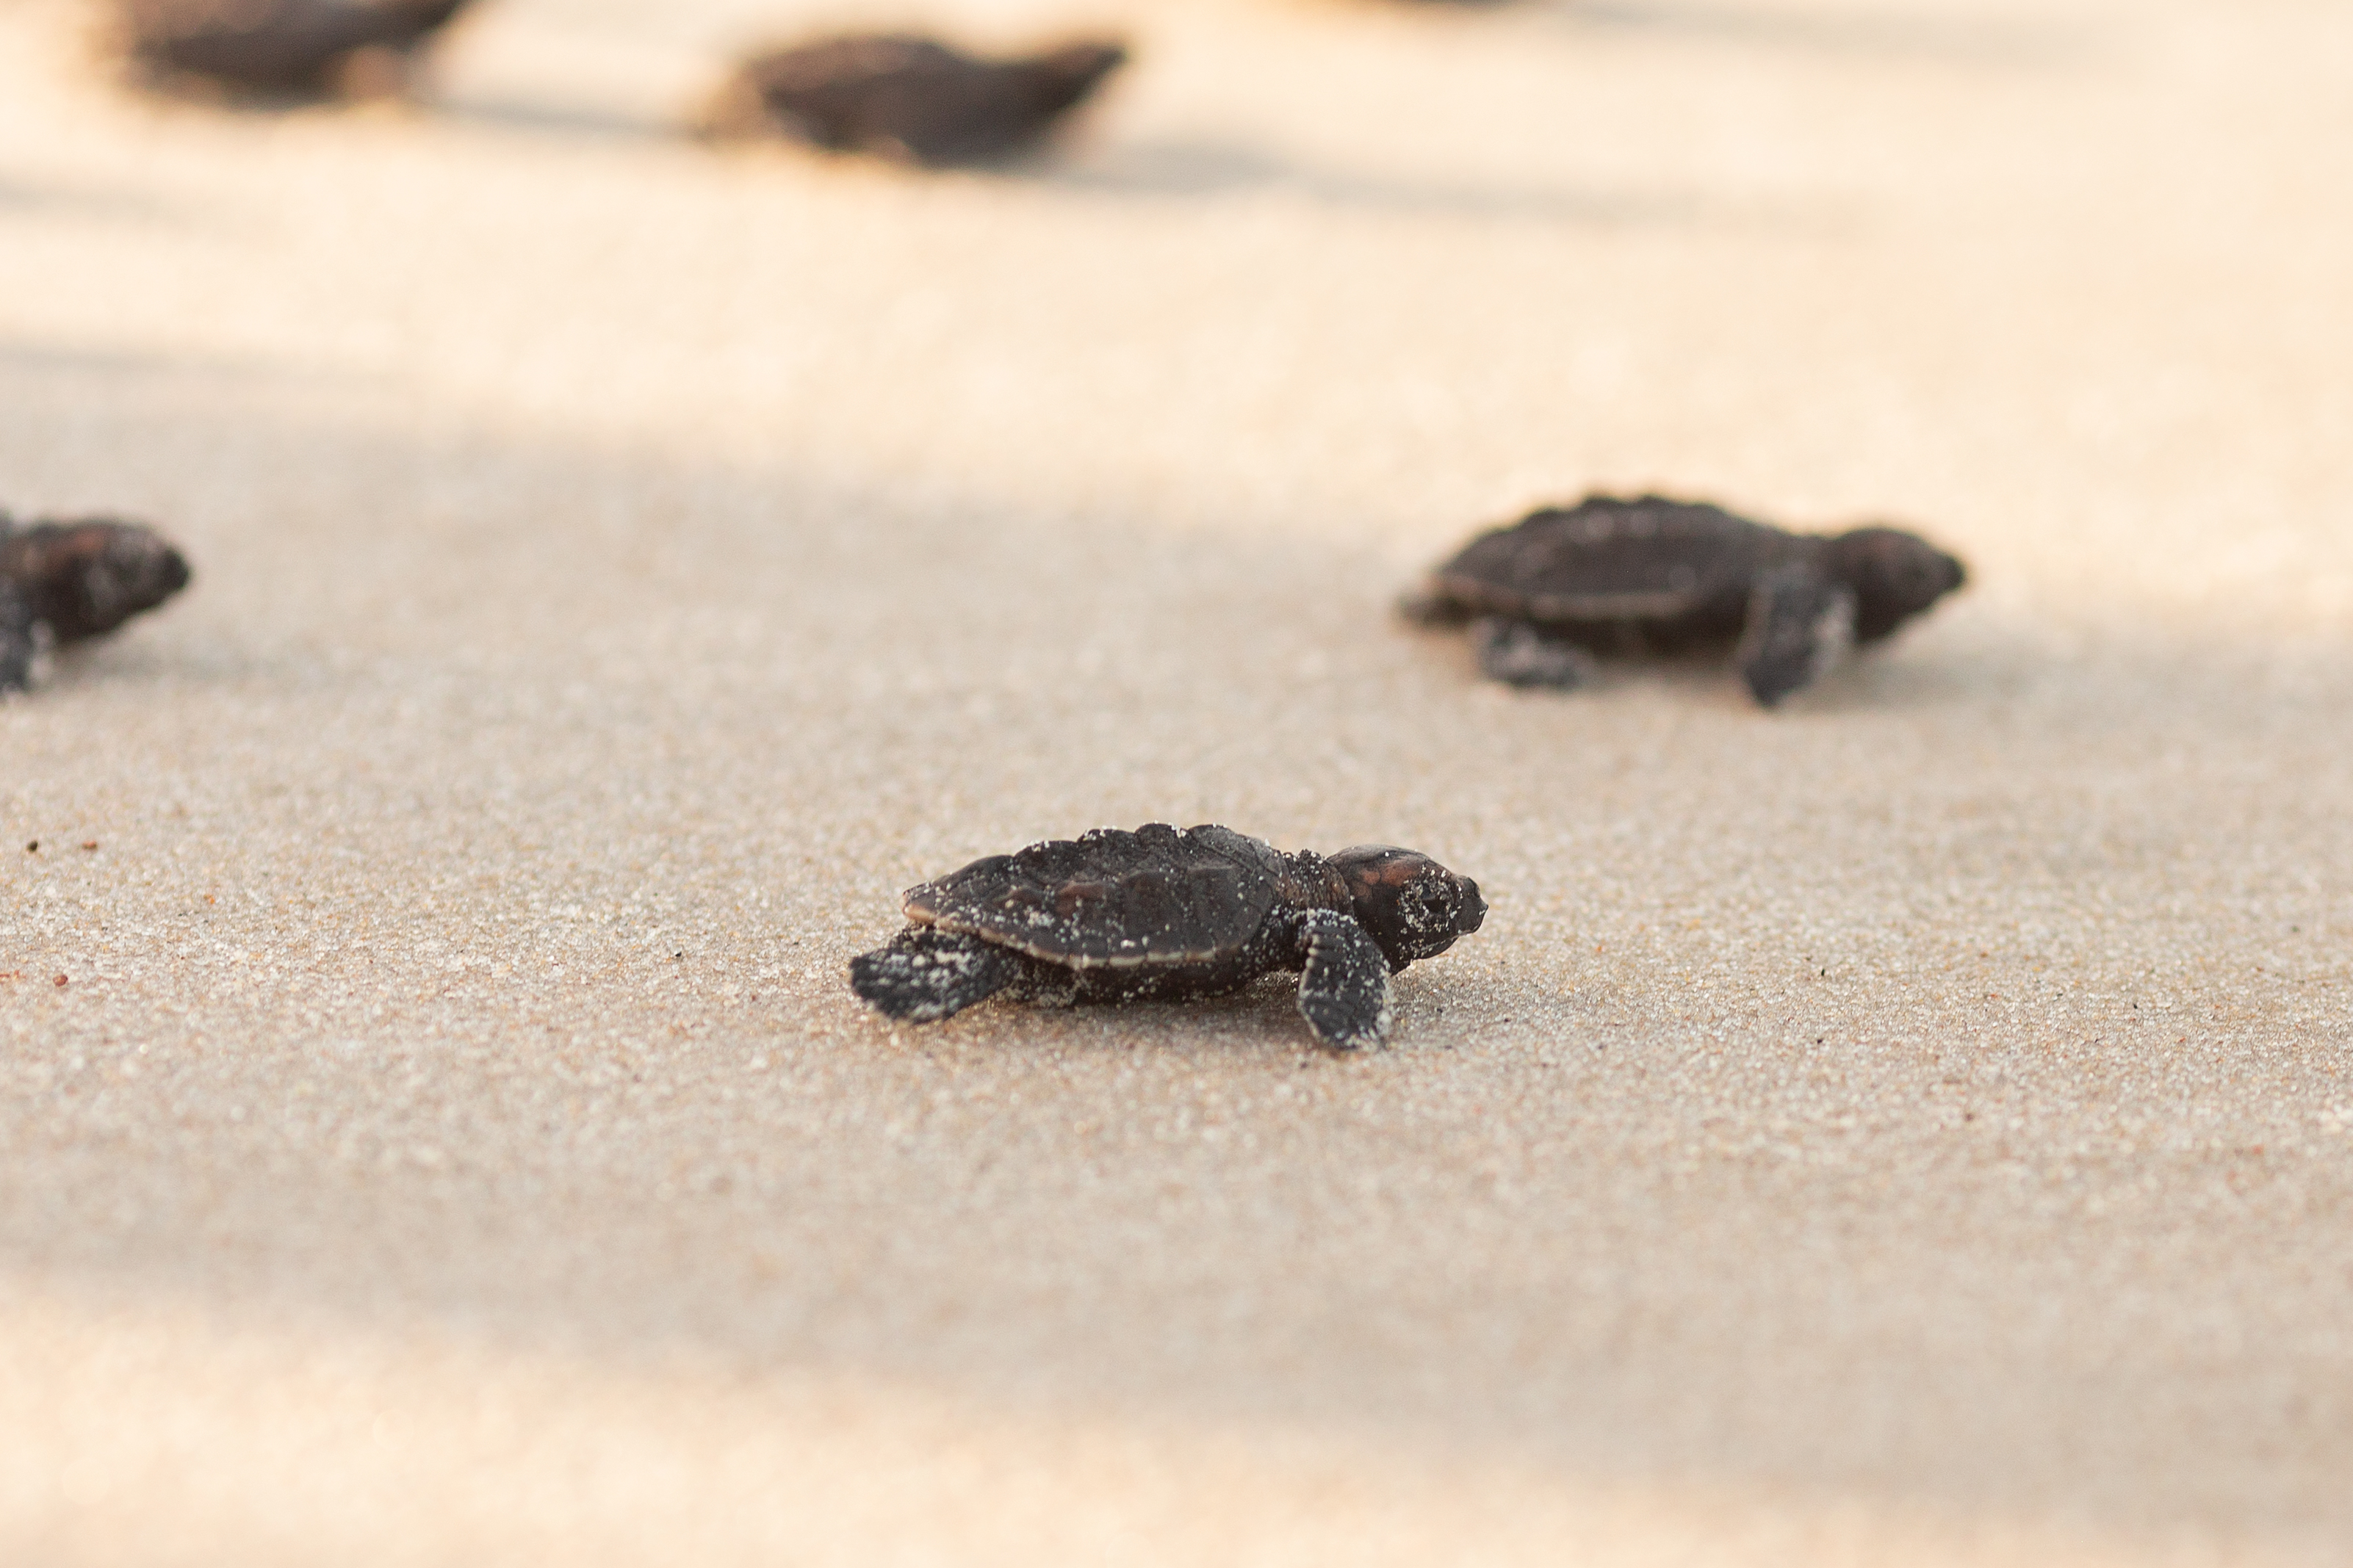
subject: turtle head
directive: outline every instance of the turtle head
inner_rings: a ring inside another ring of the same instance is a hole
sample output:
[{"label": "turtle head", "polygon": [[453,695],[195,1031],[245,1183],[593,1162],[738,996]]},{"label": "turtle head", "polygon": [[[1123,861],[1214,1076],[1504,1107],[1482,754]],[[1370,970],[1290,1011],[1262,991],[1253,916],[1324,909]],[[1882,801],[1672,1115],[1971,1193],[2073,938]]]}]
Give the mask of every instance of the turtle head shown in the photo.
[{"label": "turtle head", "polygon": [[1936,600],[1962,586],[1968,575],[1962,563],[1914,533],[1883,525],[1851,530],[1828,541],[1830,560],[1835,575],[1857,595],[1855,636],[1865,642],[1886,636],[1904,621],[1929,608]]},{"label": "turtle head", "polygon": [[139,524],[117,523],[105,528],[103,550],[93,565],[91,576],[104,584],[90,588],[94,597],[102,593],[111,607],[127,616],[156,607],[188,585],[193,577],[183,553],[155,532]]},{"label": "turtle head", "polygon": [[186,560],[161,536],[142,525],[107,519],[92,519],[66,523],[40,523],[12,534],[7,549],[13,570],[26,585],[37,617],[48,623],[58,642],[71,642],[110,632],[132,616],[160,605],[191,582]]},{"label": "turtle head", "polygon": [[1461,936],[1478,931],[1487,910],[1475,883],[1417,852],[1390,846],[1356,846],[1329,857],[1327,864],[1339,874],[1352,900],[1351,911],[1380,948],[1394,973],[1416,960],[1437,956]]}]

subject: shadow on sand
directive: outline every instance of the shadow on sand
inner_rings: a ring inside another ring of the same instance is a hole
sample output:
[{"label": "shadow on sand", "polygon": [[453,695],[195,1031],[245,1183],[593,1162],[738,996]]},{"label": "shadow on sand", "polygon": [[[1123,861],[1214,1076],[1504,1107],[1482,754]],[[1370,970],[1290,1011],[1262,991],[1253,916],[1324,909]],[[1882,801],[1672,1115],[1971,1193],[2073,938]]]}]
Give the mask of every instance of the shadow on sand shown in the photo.
[{"label": "shadow on sand", "polygon": [[1241,143],[1202,139],[1115,142],[1069,164],[1040,161],[1005,171],[1050,189],[1147,198],[1187,199],[1269,195],[1291,197],[1334,209],[1460,220],[1568,225],[1599,227],[1683,227],[1718,225],[1818,227],[1845,226],[1852,215],[1826,205],[1729,204],[1696,192],[1581,189],[1398,178],[1301,163]]},{"label": "shadow on sand", "polygon": [[1848,6],[1765,8],[1709,4],[1704,0],[1570,0],[1553,11],[1562,23],[1576,29],[1672,37],[1734,46],[1813,53],[1852,58],[1990,68],[2051,68],[2073,65],[2096,51],[2097,40],[2083,24],[2052,18],[1989,17],[1957,7],[1941,14]]},{"label": "shadow on sand", "polygon": [[[1414,976],[1402,1049],[1357,1063],[1315,1058],[1271,986],[1205,1007],[1042,1014],[997,1006],[901,1043],[858,1015],[821,962],[741,998],[649,983],[619,927],[569,926],[574,973],[527,1029],[499,1025],[534,981],[451,972],[406,950],[503,941],[394,897],[412,854],[521,915],[573,865],[596,891],[672,901],[685,962],[741,894],[710,868],[744,862],[779,894],[766,943],[842,919],[818,889],[850,864],[876,885],[850,919],[890,928],[878,826],[1053,788],[1110,798],[1115,761],[1240,792],[1271,773],[1369,811],[1419,770],[1447,800],[1634,821],[1651,752],[1672,741],[1693,811],[1759,815],[1709,776],[1732,750],[1781,756],[1862,860],[1905,852],[1910,830],[1873,819],[1874,748],[1933,746],[1953,758],[1951,792],[2084,771],[2132,778],[2142,732],[2192,731],[2214,705],[2184,675],[2213,650],[2161,647],[2106,670],[2021,669],[2022,692],[1971,672],[1970,637],[1915,641],[1902,657],[1944,671],[1793,724],[1671,682],[1594,698],[1488,701],[1460,658],[1388,625],[1381,563],[1247,518],[1218,549],[1124,512],[1079,527],[982,493],[886,504],[782,471],[717,470],[564,441],[435,446],[212,398],[139,396],[133,360],[0,357],[0,414],[28,445],[68,428],[56,367],[117,384],[83,390],[145,475],[232,469],[250,481],[210,514],[206,589],[155,647],[253,647],[235,689],[184,670],[157,695],[187,728],[184,754],[156,757],[154,734],[110,737],[100,765],[235,801],[235,821],[185,823],[172,855],[246,867],[254,889],[375,933],[249,985],[204,974],[281,943],[261,894],[199,905],[203,939],[126,928],[107,936],[156,976],[105,1034],[15,1058],[79,1089],[24,1089],[0,1102],[0,1142],[26,1152],[0,1208],[0,1280],[238,1314],[285,1306],[364,1330],[452,1323],[499,1345],[576,1344],[620,1367],[685,1351],[746,1366],[845,1367],[1003,1398],[1444,1435],[1601,1476],[1645,1470],[1974,1506],[2031,1508],[2079,1479],[2096,1515],[2103,1468],[2055,1479],[1966,1382],[1989,1363],[1936,1339],[1939,1318],[1870,1268],[1891,1258],[1938,1290],[1984,1293],[2006,1399],[2091,1455],[2179,1376],[2171,1342],[2143,1342],[2105,1299],[2139,1233],[2038,1219],[2041,1191],[2006,1164],[1917,1168],[1900,1140],[1853,1139],[1831,1164],[1731,1153],[1676,1165],[1666,1068],[1697,1027],[1538,1060],[1505,1032],[1444,1050],[1419,1010],[1455,1007],[1497,1029],[1569,978],[1551,959],[1483,983],[1478,949]],[[1710,1084],[1719,1143],[1762,1149],[1805,1109],[1770,1029],[1742,1021]],[[2204,1377],[2189,1393],[2230,1430],[2260,1428],[2266,1375],[2327,1372],[2310,1344],[2266,1348],[2255,1333],[2246,1377]],[[2261,1324],[2238,1298],[2299,1300],[2321,1276],[2291,1256],[2247,1253],[2243,1279],[2190,1278],[2217,1322]],[[1087,689],[1068,712],[1018,696],[1005,662],[1039,624],[1069,641],[1045,689]],[[1927,1095],[1894,1043],[1853,1056],[1863,1121]],[[2031,1015],[1994,1024],[2054,1105],[2083,1092]],[[1494,852],[1501,880],[1535,884],[1559,825],[1516,818]],[[2235,720],[2262,742],[2342,712],[2342,684]],[[2238,1506],[2229,1454],[2149,1480],[2196,1508]],[[21,735],[110,698],[96,670],[13,714]],[[1651,877],[1657,851],[1590,836],[1573,841],[1582,883],[1611,855]],[[618,755],[659,751],[655,795],[600,795]],[[551,795],[596,820],[594,838],[540,844]],[[297,681],[263,653],[365,643]],[[1820,1414],[1806,1453],[1775,1447],[1790,1401]],[[1356,733],[1352,713],[1409,710],[1409,734]],[[1083,675],[1082,643],[1145,667]],[[575,560],[563,605],[545,592],[550,552]],[[1294,673],[1319,642],[1339,674],[1316,685]],[[375,986],[393,1011],[381,1022],[341,1013]],[[269,846],[339,845],[315,865]],[[144,1074],[104,1071],[132,1039]],[[1009,590],[988,563],[1039,563]],[[503,663],[473,652],[522,626]],[[2192,1237],[2221,1247],[2237,1208]]]}]

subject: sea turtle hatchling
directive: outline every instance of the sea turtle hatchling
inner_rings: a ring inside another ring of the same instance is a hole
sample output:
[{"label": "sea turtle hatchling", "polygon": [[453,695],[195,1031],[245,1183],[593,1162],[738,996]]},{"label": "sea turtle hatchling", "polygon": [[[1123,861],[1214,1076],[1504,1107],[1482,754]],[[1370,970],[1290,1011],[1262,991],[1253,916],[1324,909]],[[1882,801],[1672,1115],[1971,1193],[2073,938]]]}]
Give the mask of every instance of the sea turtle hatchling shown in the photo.
[{"label": "sea turtle hatchling", "polygon": [[470,0],[117,0],[122,48],[129,59],[161,82],[199,81],[237,93],[311,96],[368,96],[403,87],[418,53]]},{"label": "sea turtle hatchling", "polygon": [[1409,617],[1427,625],[1472,624],[1481,669],[1513,686],[1572,688],[1590,679],[1593,653],[1674,654],[1727,648],[1755,700],[1767,708],[1820,678],[1854,645],[1877,642],[1967,581],[1964,564],[1915,534],[1880,525],[1831,535],[1798,534],[1746,519],[1717,507],[1648,495],[1629,500],[1597,494],[1568,509],[1546,508],[1473,539],[1399,606]]},{"label": "sea turtle hatchling", "polygon": [[1133,832],[1108,828],[984,858],[903,895],[908,926],[889,945],[852,960],[849,977],[857,994],[887,1016],[913,1022],[935,1022],[997,994],[1043,1005],[1177,999],[1229,993],[1272,972],[1298,972],[1298,1008],[1323,1044],[1344,1050],[1381,1042],[1391,1026],[1388,976],[1479,930],[1486,911],[1476,885],[1414,850],[1363,845],[1324,858],[1309,850],[1285,855],[1261,840],[1211,824],[1183,830],[1154,823]]},{"label": "sea turtle hatchling", "polygon": [[181,552],[144,525],[107,519],[42,521],[20,527],[0,510],[0,693],[28,686],[41,630],[58,646],[89,640],[112,631],[132,616],[159,605],[189,584],[191,574]]},{"label": "sea turtle hatchling", "polygon": [[1030,57],[996,60],[976,58],[922,37],[882,34],[837,37],[760,54],[744,61],[705,110],[702,129],[712,138],[781,135],[830,152],[868,153],[912,163],[938,165],[973,163],[1008,157],[1035,143],[1128,58],[1124,45],[1112,40],[1078,40]]}]

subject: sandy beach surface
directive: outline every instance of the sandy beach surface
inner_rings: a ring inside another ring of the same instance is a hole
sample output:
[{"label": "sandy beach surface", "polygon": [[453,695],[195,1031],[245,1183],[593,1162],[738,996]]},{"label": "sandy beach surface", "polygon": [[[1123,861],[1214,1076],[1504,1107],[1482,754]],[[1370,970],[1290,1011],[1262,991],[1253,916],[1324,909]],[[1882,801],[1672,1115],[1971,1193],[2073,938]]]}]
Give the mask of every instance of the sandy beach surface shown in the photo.
[{"label": "sandy beach surface", "polygon": [[[496,0],[453,38],[419,104],[269,114],[138,100],[91,65],[73,5],[0,3],[0,506],[149,516],[186,543],[195,587],[0,710],[0,1545],[8,1563],[2325,1564],[2353,1556],[2353,11],[2317,0],[1605,0],[1480,8],[1300,0],[842,5]],[[1348,1059],[1314,1050],[1279,984],[1201,1007],[1052,1013],[992,1004],[937,1028],[889,1027],[848,994],[844,961],[895,931],[899,889],[1029,840],[1152,820],[1223,822],[1291,847],[1409,843],[1479,879],[1494,908],[1483,932],[1400,977],[1393,1048]],[[1392,596],[1472,529],[1598,487],[1707,495],[1795,525],[1894,517],[1966,554],[1974,586],[1885,650],[1770,715],[1713,668],[1621,669],[1581,695],[1515,695],[1476,680],[1463,642],[1397,625]],[[1113,25],[1139,60],[1059,155],[1008,172],[925,177],[676,134],[732,48],[815,25],[913,16],[989,44]]]}]

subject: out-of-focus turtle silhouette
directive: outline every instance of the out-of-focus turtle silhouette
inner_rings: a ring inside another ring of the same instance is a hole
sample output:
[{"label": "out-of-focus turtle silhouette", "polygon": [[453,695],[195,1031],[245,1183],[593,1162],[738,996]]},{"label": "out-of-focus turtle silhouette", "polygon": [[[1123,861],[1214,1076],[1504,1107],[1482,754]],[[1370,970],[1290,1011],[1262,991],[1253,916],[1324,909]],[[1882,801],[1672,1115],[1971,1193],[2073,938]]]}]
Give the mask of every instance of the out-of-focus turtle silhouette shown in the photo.
[{"label": "out-of-focus turtle silhouette", "polygon": [[160,605],[190,583],[191,572],[179,551],[144,525],[107,519],[42,521],[20,527],[0,511],[0,692],[26,687],[42,631],[58,647],[83,641],[111,633],[132,616]]},{"label": "out-of-focus turtle silhouette", "polygon": [[1472,624],[1482,671],[1511,685],[1571,688],[1590,678],[1593,653],[1673,654],[1728,647],[1751,695],[1767,708],[1819,679],[1853,645],[1878,642],[1967,581],[1962,563],[1911,532],[1873,525],[1831,536],[1791,533],[1707,505],[1650,496],[1630,499],[1596,495],[1569,509],[1546,508],[1480,536],[1435,571],[1423,589],[1400,605],[1407,616],[1430,626]]},{"label": "out-of-focus turtle silhouette", "polygon": [[231,93],[269,96],[372,95],[405,87],[420,51],[471,0],[117,0],[122,51],[132,64],[160,84],[198,82]]},{"label": "out-of-focus turtle silhouette", "polygon": [[1379,1043],[1389,1030],[1388,974],[1441,952],[1482,925],[1486,909],[1475,884],[1416,851],[1362,845],[1326,858],[1306,851],[1286,856],[1263,841],[1211,824],[1183,830],[1154,823],[1134,832],[1107,828],[982,859],[904,894],[907,928],[887,946],[851,961],[855,992],[888,1016],[917,1023],[940,1020],[997,994],[1045,1005],[1191,998],[1233,991],[1271,972],[1299,972],[1298,1008],[1322,1043],[1341,1050]]},{"label": "out-of-focus turtle silhouette", "polygon": [[704,133],[720,139],[778,134],[827,151],[873,154],[912,163],[950,165],[1001,160],[1031,147],[1128,58],[1124,44],[1110,40],[1075,41],[1033,56],[997,60],[975,58],[931,39],[910,35],[835,37],[747,58],[714,97],[702,119]]}]

